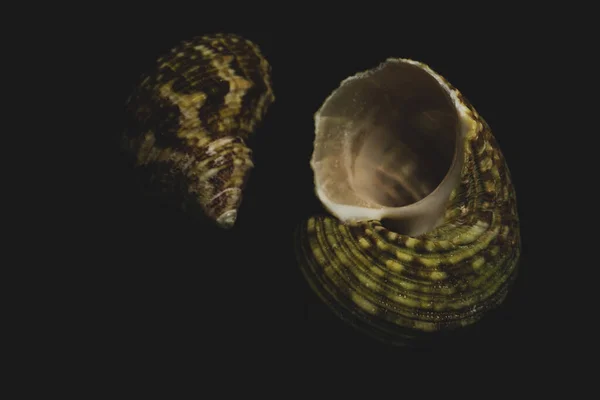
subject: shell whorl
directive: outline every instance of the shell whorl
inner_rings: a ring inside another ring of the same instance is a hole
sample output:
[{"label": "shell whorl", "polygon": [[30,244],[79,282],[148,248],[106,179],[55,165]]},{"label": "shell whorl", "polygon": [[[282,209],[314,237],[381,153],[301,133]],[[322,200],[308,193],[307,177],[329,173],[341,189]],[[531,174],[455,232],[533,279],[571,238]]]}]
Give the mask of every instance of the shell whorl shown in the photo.
[{"label": "shell whorl", "polygon": [[233,227],[242,198],[242,193],[252,167],[251,151],[244,141],[255,129],[274,100],[270,75],[270,66],[256,45],[248,40],[234,34],[214,34],[194,38],[179,44],[167,54],[159,58],[153,71],[145,75],[127,102],[128,121],[123,140],[123,147],[135,157],[135,165],[148,173],[149,177],[162,191],[175,194],[183,208],[197,210],[224,228]]},{"label": "shell whorl", "polygon": [[[503,301],[516,274],[520,250],[520,235],[515,193],[507,165],[489,126],[466,99],[453,86],[422,63],[401,59],[390,59],[380,67],[394,63],[409,63],[420,68],[436,78],[469,126],[462,135],[457,134],[456,153],[462,162],[453,164],[459,172],[441,207],[441,217],[423,232],[411,233],[397,231],[381,220],[369,216],[386,214],[386,209],[365,208],[364,218],[342,220],[329,215],[312,216],[298,228],[296,241],[300,266],[311,287],[336,314],[361,330],[384,341],[404,345],[408,339],[426,336],[430,333],[451,330],[474,323]],[[336,213],[319,189],[320,182],[313,153],[313,167],[317,194],[329,211]],[[361,101],[346,86],[348,99],[355,103]],[[318,132],[321,116],[318,112],[315,117]],[[398,208],[399,219],[406,218],[400,213],[405,207]],[[330,143],[328,149],[337,147]]]}]

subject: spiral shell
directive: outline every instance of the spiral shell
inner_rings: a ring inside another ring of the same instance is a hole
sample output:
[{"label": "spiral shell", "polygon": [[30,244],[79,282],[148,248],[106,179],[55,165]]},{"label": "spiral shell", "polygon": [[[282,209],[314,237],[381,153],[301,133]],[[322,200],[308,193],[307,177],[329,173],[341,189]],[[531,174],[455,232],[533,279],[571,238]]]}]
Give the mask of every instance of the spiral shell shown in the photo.
[{"label": "spiral shell", "polygon": [[386,342],[405,345],[410,338],[427,337],[472,324],[503,301],[516,274],[520,250],[520,235],[515,193],[507,165],[488,125],[463,96],[447,81],[424,64],[406,59],[389,59],[378,67],[347,79],[332,94],[315,115],[316,133],[311,165],[315,175],[315,192],[331,215],[312,216],[299,227],[296,240],[300,266],[311,287],[339,316],[361,330]]},{"label": "spiral shell", "polygon": [[270,76],[270,67],[257,46],[250,41],[233,34],[216,34],[199,37],[183,42],[158,59],[154,70],[143,78],[127,102],[128,121],[123,138],[123,146],[135,159],[135,163],[162,192],[177,195],[177,203],[187,210],[198,211],[225,229],[234,226],[243,193],[252,166],[251,152],[244,140],[253,132],[274,99]]}]

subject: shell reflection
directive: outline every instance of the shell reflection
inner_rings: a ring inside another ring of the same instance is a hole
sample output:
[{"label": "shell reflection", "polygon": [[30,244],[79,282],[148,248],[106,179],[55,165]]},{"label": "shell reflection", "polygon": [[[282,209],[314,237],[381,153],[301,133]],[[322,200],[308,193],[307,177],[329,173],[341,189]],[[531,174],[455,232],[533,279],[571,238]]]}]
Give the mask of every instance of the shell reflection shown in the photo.
[{"label": "shell reflection", "polygon": [[182,207],[193,214],[207,217],[223,228],[230,228],[234,225],[244,189],[252,166],[251,151],[244,142],[263,118],[269,106],[274,100],[270,77],[270,66],[254,43],[237,35],[229,34],[215,34],[195,38],[183,42],[158,59],[154,69],[144,76],[127,103],[128,122],[123,139],[123,147],[135,160],[135,166],[145,175],[158,191],[169,194]]}]

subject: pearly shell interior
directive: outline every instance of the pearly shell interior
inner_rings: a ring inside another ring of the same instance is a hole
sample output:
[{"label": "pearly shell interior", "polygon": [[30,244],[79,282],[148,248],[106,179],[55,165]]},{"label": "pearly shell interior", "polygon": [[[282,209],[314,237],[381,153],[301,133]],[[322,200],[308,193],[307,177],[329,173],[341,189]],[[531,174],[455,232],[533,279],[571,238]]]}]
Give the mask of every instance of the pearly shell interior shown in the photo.
[{"label": "pearly shell interior", "polygon": [[380,220],[395,232],[411,235],[419,235],[434,229],[442,220],[449,196],[459,182],[464,156],[465,135],[473,128],[474,120],[455,92],[445,80],[424,64],[406,59],[389,59],[378,67],[346,79],[329,97],[315,116],[316,134],[311,164],[314,173],[317,196],[327,209],[341,221]]}]

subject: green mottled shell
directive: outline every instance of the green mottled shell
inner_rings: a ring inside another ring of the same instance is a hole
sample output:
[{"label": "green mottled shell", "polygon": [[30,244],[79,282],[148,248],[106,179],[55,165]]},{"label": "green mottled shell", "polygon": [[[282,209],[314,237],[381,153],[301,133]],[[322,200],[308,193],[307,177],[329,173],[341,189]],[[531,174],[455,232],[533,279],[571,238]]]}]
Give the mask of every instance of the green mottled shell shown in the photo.
[{"label": "green mottled shell", "polygon": [[301,269],[313,289],[339,316],[367,333],[387,342],[404,345],[408,339],[431,332],[446,331],[472,324],[503,301],[516,274],[520,250],[519,223],[515,193],[507,165],[489,127],[463,96],[448,84],[470,111],[477,127],[464,139],[465,150],[460,183],[453,191],[447,205],[443,223],[430,232],[414,237],[391,231],[376,220],[360,222],[344,223],[331,216],[325,215],[314,216],[303,223],[297,231],[296,241]]},{"label": "green mottled shell", "polygon": [[135,166],[144,170],[160,190],[178,195],[182,206],[188,209],[197,209],[224,228],[233,226],[241,200],[241,195],[252,167],[251,152],[244,141],[261,120],[274,99],[270,76],[270,66],[254,43],[234,34],[215,34],[199,37],[183,42],[158,59],[154,69],[144,76],[127,103],[128,122],[123,139],[123,146],[135,159]]}]

